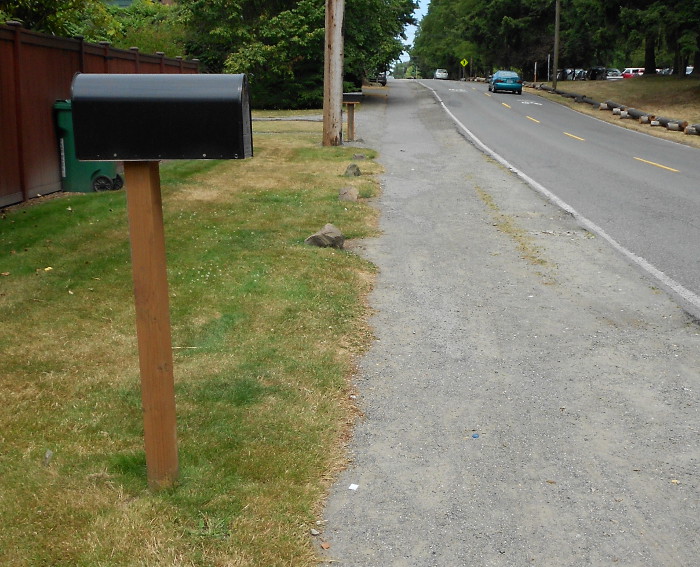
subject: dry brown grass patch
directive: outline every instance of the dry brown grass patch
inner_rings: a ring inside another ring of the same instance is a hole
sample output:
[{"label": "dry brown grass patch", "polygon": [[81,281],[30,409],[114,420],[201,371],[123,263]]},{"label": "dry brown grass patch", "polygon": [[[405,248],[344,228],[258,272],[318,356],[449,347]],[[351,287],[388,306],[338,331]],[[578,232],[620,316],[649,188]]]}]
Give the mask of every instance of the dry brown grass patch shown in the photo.
[{"label": "dry brown grass patch", "polygon": [[[662,76],[628,79],[617,81],[569,81],[559,82],[557,86],[558,90],[587,96],[599,102],[612,101],[658,116],[687,121],[692,124],[700,123],[700,79],[693,77],[682,78]],[[577,103],[573,100],[545,91],[530,89],[529,92],[567,106],[577,111],[616,125],[700,149],[700,136],[670,131],[662,127],[654,127],[640,124],[637,120],[623,119],[609,111],[601,111],[585,103]]]}]

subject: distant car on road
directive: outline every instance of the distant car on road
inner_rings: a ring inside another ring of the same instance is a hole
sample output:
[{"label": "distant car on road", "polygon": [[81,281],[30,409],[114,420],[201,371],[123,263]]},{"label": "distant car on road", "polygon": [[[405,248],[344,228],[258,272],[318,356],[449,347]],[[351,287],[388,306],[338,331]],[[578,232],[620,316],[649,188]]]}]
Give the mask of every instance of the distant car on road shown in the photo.
[{"label": "distant car on road", "polygon": [[501,91],[509,91],[521,95],[523,82],[518,73],[513,71],[499,70],[494,73],[490,78],[489,83],[488,90],[495,93]]},{"label": "distant car on road", "polygon": [[619,70],[620,69],[612,68],[608,68],[606,71],[606,79],[609,80],[621,80],[624,78],[622,74]]},{"label": "distant car on road", "polygon": [[368,78],[367,80],[371,83],[378,83],[382,85],[382,86],[386,86],[387,82],[387,73],[384,71],[380,72],[378,72],[374,75],[369,77]]},{"label": "distant car on road", "polygon": [[434,79],[440,79],[447,80],[448,78],[448,73],[446,69],[440,69],[440,68],[435,70],[434,75]]}]

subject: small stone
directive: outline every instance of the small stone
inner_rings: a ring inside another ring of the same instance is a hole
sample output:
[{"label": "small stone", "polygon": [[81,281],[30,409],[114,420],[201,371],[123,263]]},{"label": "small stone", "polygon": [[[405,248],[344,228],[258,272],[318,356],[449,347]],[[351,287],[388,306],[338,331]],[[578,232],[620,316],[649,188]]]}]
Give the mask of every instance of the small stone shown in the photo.
[{"label": "small stone", "polygon": [[312,528],[311,530],[310,528],[310,534],[313,536],[319,536],[320,534],[321,533],[317,530]]},{"label": "small stone", "polygon": [[340,230],[331,224],[326,224],[323,229],[305,239],[305,243],[311,245],[319,247],[331,247],[341,249],[343,248],[345,238],[344,237]]},{"label": "small stone", "polygon": [[357,188],[353,187],[344,187],[339,190],[339,200],[342,201],[353,202],[357,202],[359,196],[359,192]]},{"label": "small stone", "polygon": [[344,175],[349,177],[360,176],[361,174],[358,164],[352,163],[346,168]]}]

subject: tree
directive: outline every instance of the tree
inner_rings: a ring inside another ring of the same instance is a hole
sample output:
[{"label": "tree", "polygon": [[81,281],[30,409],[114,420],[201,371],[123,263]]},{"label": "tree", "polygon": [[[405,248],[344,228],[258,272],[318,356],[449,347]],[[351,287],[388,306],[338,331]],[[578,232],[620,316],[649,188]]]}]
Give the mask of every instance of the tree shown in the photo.
[{"label": "tree", "polygon": [[[567,0],[562,2],[560,59],[562,67],[623,66],[644,64],[650,74],[655,72],[657,60],[675,68],[678,74],[683,74],[688,63],[700,63],[700,3],[696,0]],[[422,65],[443,66],[455,60],[455,47],[466,41],[487,67],[513,67],[527,74],[533,61],[545,61],[553,46],[554,0],[433,0],[421,24],[410,55]]]},{"label": "tree", "polygon": [[[318,107],[322,100],[323,70],[324,0],[182,0],[183,15],[186,26],[188,54],[199,58],[211,72],[247,72],[251,77],[251,99],[254,106],[275,107]],[[406,25],[413,22],[414,0],[347,0],[345,16],[345,78],[357,85],[364,77],[380,68],[385,69],[405,48],[400,39]]]},{"label": "tree", "polygon": [[645,74],[655,72],[657,51],[661,51],[665,65],[672,65],[678,75],[683,76],[688,63],[698,59],[700,51],[700,35],[697,31],[700,25],[700,7],[697,2],[691,2],[687,0],[629,0],[621,9],[621,17],[628,40],[642,38],[645,42]]},{"label": "tree", "polygon": [[180,3],[185,30],[185,43],[188,54],[192,55],[200,59],[206,69],[211,72],[218,73],[222,72],[227,58],[236,46],[243,45],[251,39],[252,34],[247,31],[247,27],[253,24],[244,22],[244,0],[181,0]]},{"label": "tree", "polygon": [[418,4],[413,0],[346,0],[345,46],[345,77],[357,84],[363,79],[380,71],[387,70],[390,64],[397,59],[408,46],[404,45],[401,40],[406,40],[405,27],[416,23],[412,15]]},{"label": "tree", "polygon": [[546,57],[547,49],[551,44],[553,16],[553,0],[440,0],[436,5],[432,3],[421,25],[411,54],[423,63],[429,63],[436,67],[446,67],[454,73],[458,71],[458,62],[467,56],[487,71],[494,67],[523,69],[539,58]]},{"label": "tree", "polygon": [[[88,41],[107,40],[119,47],[138,47],[145,52],[157,51],[180,53],[200,60],[205,71],[247,73],[250,79],[252,105],[259,107],[303,108],[321,106],[323,80],[324,0],[180,0],[176,6],[163,6],[153,0],[138,0],[128,8],[108,7],[98,0],[0,0],[4,2],[0,15],[20,20],[29,28],[64,36],[83,35]],[[388,67],[407,47],[403,44],[405,27],[416,22],[412,15],[417,6],[415,0],[347,0],[345,20],[345,76],[348,86],[359,86],[364,78]]]},{"label": "tree", "polygon": [[560,57],[563,66],[572,67],[588,67],[597,65],[612,66],[621,37],[619,22],[619,5],[612,0],[572,0],[562,11],[562,41]]},{"label": "tree", "polygon": [[117,47],[126,49],[135,46],[145,53],[163,52],[172,55],[186,54],[184,28],[178,5],[165,5],[152,0],[137,0],[127,7],[109,6],[109,12],[118,24],[113,33],[108,39]]},{"label": "tree", "polygon": [[19,21],[22,25],[28,29],[58,36],[71,37],[80,35],[89,41],[107,40],[118,26],[110,14],[105,4],[100,0],[5,0],[0,5],[0,16],[4,21],[9,20]]},{"label": "tree", "polygon": [[473,43],[465,39],[466,33],[464,22],[469,21],[469,13],[472,3],[454,3],[447,0],[433,0],[428,8],[428,12],[421,22],[417,31],[413,48],[410,53],[412,58],[419,63],[423,76],[432,76],[432,72],[437,68],[445,68],[455,77],[460,71],[459,61],[467,57],[472,58],[478,51]]},{"label": "tree", "polygon": [[666,40],[669,50],[673,52],[673,60],[675,73],[680,76],[684,76],[688,65],[693,61],[698,62],[700,49],[700,36],[698,32],[700,25],[700,6],[697,1],[677,0],[671,0],[666,3],[667,9],[665,24]]},{"label": "tree", "polygon": [[224,62],[225,72],[248,73],[250,77],[251,98],[256,106],[281,108],[300,107],[318,107],[323,95],[323,52],[324,30],[324,5],[314,0],[300,0],[293,8],[285,10],[272,17],[260,17],[255,28],[249,28],[250,38],[247,42],[236,45]]}]

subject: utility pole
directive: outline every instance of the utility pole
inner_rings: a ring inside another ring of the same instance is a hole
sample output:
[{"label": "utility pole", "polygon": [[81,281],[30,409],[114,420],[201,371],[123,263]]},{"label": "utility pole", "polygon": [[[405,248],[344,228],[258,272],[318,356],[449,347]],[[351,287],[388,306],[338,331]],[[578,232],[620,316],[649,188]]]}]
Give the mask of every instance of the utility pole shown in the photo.
[{"label": "utility pole", "polygon": [[344,12],[344,0],[326,0],[325,7],[325,41],[324,64],[324,90],[323,113],[323,146],[337,146],[342,145],[342,104],[343,82],[344,39],[343,34]]},{"label": "utility pole", "polygon": [[555,26],[554,49],[554,60],[553,64],[554,68],[553,85],[553,90],[557,88],[558,61],[559,57],[559,48],[560,16],[560,0],[556,0],[555,9]]}]

